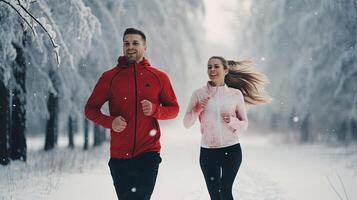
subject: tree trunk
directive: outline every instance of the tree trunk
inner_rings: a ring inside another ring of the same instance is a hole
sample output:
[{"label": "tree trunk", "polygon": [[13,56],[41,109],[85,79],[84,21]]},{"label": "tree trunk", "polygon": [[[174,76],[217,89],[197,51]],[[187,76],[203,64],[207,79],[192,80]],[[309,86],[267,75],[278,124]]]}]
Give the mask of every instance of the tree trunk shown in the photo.
[{"label": "tree trunk", "polygon": [[45,145],[44,149],[45,151],[53,149],[56,145],[57,144],[58,130],[58,106],[59,108],[58,101],[58,96],[51,92],[50,91],[47,105],[49,114],[49,119],[47,120],[46,127]]},{"label": "tree trunk", "polygon": [[351,119],[350,122],[350,127],[351,135],[353,140],[357,141],[357,120],[353,119]]},{"label": "tree trunk", "polygon": [[86,119],[84,119],[84,148],[83,146],[84,150],[87,150],[88,149],[89,133],[89,121]]},{"label": "tree trunk", "polygon": [[101,127],[101,133],[102,131],[101,136],[101,143],[102,143],[107,139],[106,136],[106,129]]},{"label": "tree trunk", "polygon": [[98,146],[101,145],[102,141],[100,140],[102,140],[102,136],[101,136],[102,134],[101,127],[97,125],[94,125],[94,135],[93,133],[94,137],[94,141],[93,144],[94,146]]},{"label": "tree trunk", "polygon": [[46,124],[46,125],[45,146],[45,148],[44,146],[45,151],[53,149],[57,145],[58,133],[59,128],[58,127],[59,104],[58,87],[58,79],[57,75],[58,75],[55,70],[52,70],[48,73],[55,91],[51,91],[49,92],[49,96],[47,104],[48,114],[49,112],[49,117]]},{"label": "tree trunk", "polygon": [[68,123],[68,138],[69,140],[68,147],[72,149],[74,148],[74,121],[72,116],[69,116]]},{"label": "tree trunk", "polygon": [[307,114],[303,119],[301,123],[301,132],[300,130],[301,136],[300,141],[303,142],[307,142],[311,139],[310,132],[309,118],[309,114]]},{"label": "tree trunk", "polygon": [[345,141],[347,136],[348,130],[349,132],[348,127],[348,122],[347,120],[343,120],[341,124],[340,125],[339,130],[337,132],[337,139],[340,141]]},{"label": "tree trunk", "polygon": [[26,156],[27,150],[25,133],[26,125],[26,89],[25,85],[26,71],[26,67],[25,58],[23,54],[22,47],[19,47],[17,44],[13,43],[13,45],[16,50],[17,55],[13,67],[13,74],[17,85],[13,89],[12,108],[12,112],[11,114],[12,118],[10,140],[10,155],[11,159],[15,160],[19,160],[26,161]]},{"label": "tree trunk", "polygon": [[9,112],[10,114],[9,107],[9,91],[5,86],[5,85],[1,79],[0,84],[0,94],[2,94],[0,97],[0,114],[1,112],[0,119],[0,163],[1,165],[5,165],[9,164],[10,161],[9,156],[9,143],[8,145],[9,139],[9,127],[10,121]]},{"label": "tree trunk", "polygon": [[275,113],[274,112],[271,116],[270,121],[270,128],[273,130],[277,130],[278,128],[278,115]]}]

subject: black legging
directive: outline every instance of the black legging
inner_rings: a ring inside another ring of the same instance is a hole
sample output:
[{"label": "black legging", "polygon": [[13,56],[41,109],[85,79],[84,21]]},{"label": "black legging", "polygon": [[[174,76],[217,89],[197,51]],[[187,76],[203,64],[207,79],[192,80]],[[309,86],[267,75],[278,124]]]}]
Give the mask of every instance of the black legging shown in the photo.
[{"label": "black legging", "polygon": [[238,172],[242,159],[242,153],[240,143],[232,146],[221,148],[212,149],[206,148],[201,147],[200,156],[200,164],[211,200],[233,200],[232,189],[233,183]]},{"label": "black legging", "polygon": [[160,154],[156,152],[148,152],[131,159],[125,159],[111,158],[108,164],[109,164],[110,169],[118,199],[121,200],[150,200],[155,184],[159,166],[161,159]]}]

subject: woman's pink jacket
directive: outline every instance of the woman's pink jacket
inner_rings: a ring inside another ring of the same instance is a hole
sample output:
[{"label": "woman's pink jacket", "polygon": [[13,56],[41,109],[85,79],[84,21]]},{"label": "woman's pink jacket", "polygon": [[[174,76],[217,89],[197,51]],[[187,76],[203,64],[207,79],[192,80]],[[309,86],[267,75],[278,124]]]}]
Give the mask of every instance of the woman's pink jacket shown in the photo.
[{"label": "woman's pink jacket", "polygon": [[[197,90],[193,93],[184,118],[184,126],[187,128],[192,127],[198,117],[201,125],[200,128],[202,134],[201,141],[201,146],[205,148],[220,148],[230,146],[239,143],[239,135],[248,128],[248,122],[244,100],[242,93],[240,90],[225,86],[227,85],[215,87],[208,82],[207,85]],[[202,109],[199,103],[201,99],[205,98],[209,96],[208,105]],[[229,113],[231,117],[230,123],[224,122],[221,113]]]}]

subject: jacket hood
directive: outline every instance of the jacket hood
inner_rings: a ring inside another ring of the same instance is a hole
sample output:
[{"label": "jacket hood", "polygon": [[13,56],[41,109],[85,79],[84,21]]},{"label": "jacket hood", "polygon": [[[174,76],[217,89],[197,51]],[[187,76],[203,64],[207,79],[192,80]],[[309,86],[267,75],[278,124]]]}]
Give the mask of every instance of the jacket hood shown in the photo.
[{"label": "jacket hood", "polygon": [[[129,63],[128,62],[125,57],[126,56],[119,56],[118,60],[117,58],[118,63],[117,66],[120,67],[128,67],[132,65],[133,64]],[[143,66],[150,66],[150,62],[144,57],[142,61],[136,64]]]}]

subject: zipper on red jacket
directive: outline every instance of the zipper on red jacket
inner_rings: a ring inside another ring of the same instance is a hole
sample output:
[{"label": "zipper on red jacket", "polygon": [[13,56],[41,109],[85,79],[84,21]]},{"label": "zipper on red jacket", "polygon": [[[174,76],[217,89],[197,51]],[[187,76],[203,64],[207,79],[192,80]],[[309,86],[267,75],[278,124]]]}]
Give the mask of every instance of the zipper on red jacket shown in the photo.
[{"label": "zipper on red jacket", "polygon": [[135,117],[134,121],[135,119],[134,126],[134,141],[132,153],[132,157],[134,157],[134,155],[136,144],[136,135],[137,129],[136,131],[137,127],[137,106],[138,102],[137,97],[138,96],[137,93],[137,85],[136,68],[136,62],[134,62],[134,74],[135,90]]}]

